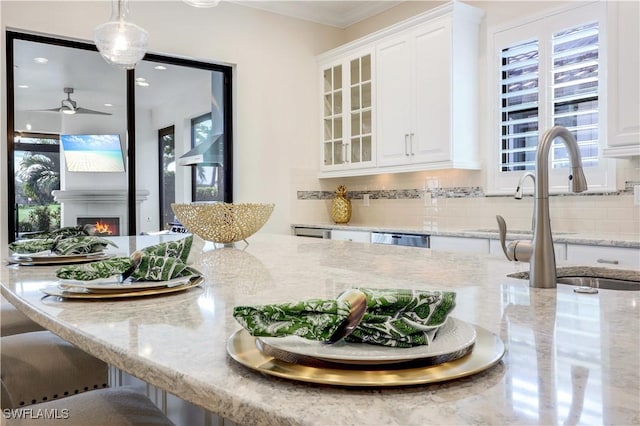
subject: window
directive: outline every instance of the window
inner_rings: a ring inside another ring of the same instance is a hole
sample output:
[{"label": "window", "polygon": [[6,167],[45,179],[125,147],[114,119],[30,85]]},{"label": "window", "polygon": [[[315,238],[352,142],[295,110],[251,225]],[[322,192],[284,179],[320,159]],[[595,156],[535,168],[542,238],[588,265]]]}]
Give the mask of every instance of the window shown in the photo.
[{"label": "window", "polygon": [[51,191],[60,189],[60,159],[59,136],[54,134],[16,133],[15,137],[14,152],[15,177],[14,210],[17,227],[17,233],[16,237],[25,232],[46,231],[60,227],[60,206],[53,198]]},{"label": "window", "polygon": [[[192,173],[192,200],[195,202],[210,201],[224,201],[222,168],[222,162],[218,165],[200,164],[194,167]],[[191,120],[191,133],[192,147],[215,140],[216,134],[211,113],[207,113]],[[219,150],[216,153],[219,158],[222,158],[223,144],[215,143],[208,149],[213,150]]]},{"label": "window", "polygon": [[159,196],[160,200],[159,204],[160,222],[160,230],[166,230],[170,229],[170,225],[174,220],[174,216],[171,204],[175,202],[175,171],[176,167],[175,150],[175,127],[172,126],[158,130],[159,148],[159,158],[160,162],[159,167],[160,172],[159,181]]},{"label": "window", "polygon": [[[517,181],[524,171],[535,169],[537,143],[546,130],[556,125],[567,127],[576,138],[579,145],[589,189],[615,189],[615,170],[601,154],[601,135],[606,135],[605,104],[601,100],[604,87],[604,56],[601,50],[606,35],[603,7],[597,3],[557,13],[494,33],[495,73],[499,97],[495,123],[499,123],[495,131],[499,143],[497,151],[491,150],[489,181],[489,192],[513,192]],[[550,191],[564,192],[568,189],[567,169],[570,165],[568,153],[562,141],[558,140],[553,143],[550,154]]]}]

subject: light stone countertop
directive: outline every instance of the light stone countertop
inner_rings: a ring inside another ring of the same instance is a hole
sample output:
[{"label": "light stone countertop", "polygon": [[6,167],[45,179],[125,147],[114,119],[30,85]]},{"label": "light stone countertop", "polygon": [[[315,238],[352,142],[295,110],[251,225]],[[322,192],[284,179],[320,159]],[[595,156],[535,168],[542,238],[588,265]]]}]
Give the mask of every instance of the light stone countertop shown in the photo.
[{"label": "light stone countertop", "polygon": [[[338,224],[328,222],[324,223],[297,223],[291,225],[292,231],[295,227],[340,230],[392,233],[400,233],[435,236],[447,236],[472,238],[499,239],[498,229],[480,228],[458,229],[427,229],[418,227],[388,226],[381,226],[351,223],[347,224]],[[640,249],[640,235],[625,235],[596,234],[565,232],[553,232],[553,239],[555,243],[560,243],[614,247],[636,248]],[[527,230],[514,230],[508,229],[507,240],[520,239],[526,240],[532,238],[532,232]]]},{"label": "light stone countertop", "polygon": [[[486,256],[465,255],[426,249],[264,234],[250,236],[248,248],[222,248],[202,252],[195,264],[206,276],[204,287],[164,296],[110,301],[66,301],[44,296],[39,289],[55,282],[55,266],[1,266],[2,294],[30,317],[81,348],[131,374],[235,422],[250,425],[297,425],[548,424],[640,424],[640,292],[602,290],[597,294],[578,294],[571,286],[559,285],[557,289],[531,289],[526,280],[506,277],[510,274],[527,270],[528,266]],[[240,327],[231,315],[235,305],[287,302],[310,298],[332,298],[351,286],[381,288],[449,289],[457,291],[457,305],[451,316],[481,326],[499,336],[507,347],[503,361],[481,374],[442,383],[407,387],[364,389],[311,384],[262,375],[235,362],[226,353],[225,340]],[[114,237],[124,254],[174,236],[148,237]]]}]

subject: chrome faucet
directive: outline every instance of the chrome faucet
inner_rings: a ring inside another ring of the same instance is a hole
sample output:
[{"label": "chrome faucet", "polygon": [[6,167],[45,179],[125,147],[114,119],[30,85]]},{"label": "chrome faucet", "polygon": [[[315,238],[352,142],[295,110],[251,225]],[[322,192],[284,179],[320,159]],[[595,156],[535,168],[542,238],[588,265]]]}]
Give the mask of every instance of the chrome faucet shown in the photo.
[{"label": "chrome faucet", "polygon": [[[545,132],[541,138],[537,148],[536,161],[536,173],[534,179],[535,184],[533,237],[532,241],[511,241],[507,247],[505,241],[507,230],[505,221],[500,215],[496,216],[499,228],[501,244],[506,257],[512,261],[528,261],[530,265],[529,281],[530,287],[541,288],[556,288],[556,263],[551,231],[548,200],[549,194],[548,160],[550,149],[555,138],[560,137],[563,141],[567,149],[571,165],[571,173],[569,177],[571,191],[577,193],[585,191],[587,187],[586,179],[583,172],[580,151],[576,139],[565,127],[555,126]],[[525,174],[521,179],[519,186],[521,189],[522,181],[530,174]]]},{"label": "chrome faucet", "polygon": [[523,188],[524,182],[527,177],[531,177],[535,187],[535,174],[532,172],[526,172],[520,178],[516,189],[516,193],[514,194],[514,198],[519,200],[522,199],[523,195]]}]

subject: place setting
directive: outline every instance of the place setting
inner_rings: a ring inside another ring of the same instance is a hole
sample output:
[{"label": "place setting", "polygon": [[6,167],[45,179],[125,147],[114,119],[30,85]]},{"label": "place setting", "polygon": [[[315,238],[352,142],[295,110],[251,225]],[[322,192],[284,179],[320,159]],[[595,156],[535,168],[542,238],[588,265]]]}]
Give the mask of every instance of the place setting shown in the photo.
[{"label": "place setting", "polygon": [[72,227],[64,227],[51,231],[26,234],[19,240],[9,244],[10,256],[6,259],[8,263],[26,266],[72,264],[90,262],[107,259],[113,256],[105,252],[108,246],[118,247],[113,241],[95,235],[95,225],[80,225]]},{"label": "place setting", "polygon": [[321,300],[316,299],[271,305],[235,306],[233,315],[242,327],[230,336],[227,342],[227,351],[234,360],[247,367],[264,374],[292,380],[341,386],[404,386],[439,382],[464,377],[481,372],[498,363],[504,355],[505,347],[499,337],[485,329],[449,315],[455,309],[455,292],[442,291],[356,288],[345,291],[335,299]]},{"label": "place setting", "polygon": [[179,292],[198,286],[203,282],[202,274],[187,263],[192,244],[192,235],[180,240],[165,242],[136,251],[130,256],[123,256],[77,265],[68,265],[58,268],[55,273],[58,280],[56,284],[40,289],[48,296],[55,296],[67,299],[93,299],[138,297]]}]

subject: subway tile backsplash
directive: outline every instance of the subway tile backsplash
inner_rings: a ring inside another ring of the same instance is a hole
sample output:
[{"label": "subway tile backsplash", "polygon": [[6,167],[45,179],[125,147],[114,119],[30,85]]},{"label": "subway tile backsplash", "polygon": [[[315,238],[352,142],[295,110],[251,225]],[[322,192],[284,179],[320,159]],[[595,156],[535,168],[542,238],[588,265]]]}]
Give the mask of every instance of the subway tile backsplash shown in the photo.
[{"label": "subway tile backsplash", "polygon": [[[296,179],[291,180],[299,187],[293,188],[292,217],[293,223],[327,223],[331,221],[329,212],[335,189],[340,184],[347,185],[347,195],[352,201],[353,212],[350,225],[420,228],[426,230],[473,229],[497,229],[495,216],[499,214],[505,218],[510,229],[521,230],[531,229],[534,199],[531,195],[517,201],[511,196],[485,195],[483,188],[473,184],[480,180],[477,172],[457,171],[434,173],[421,173],[318,180],[316,173],[297,171]],[[550,213],[553,231],[557,232],[588,233],[640,238],[640,206],[633,203],[633,186],[640,184],[633,173],[632,178],[617,185],[621,190],[611,193],[568,194],[550,196]],[[304,186],[317,189],[303,190]],[[368,202],[363,198],[368,193]]]}]

